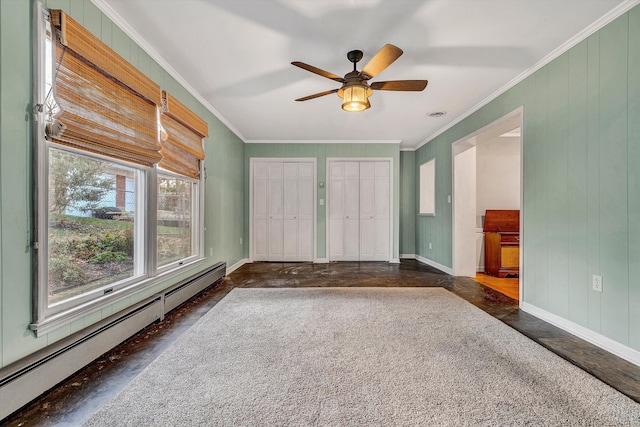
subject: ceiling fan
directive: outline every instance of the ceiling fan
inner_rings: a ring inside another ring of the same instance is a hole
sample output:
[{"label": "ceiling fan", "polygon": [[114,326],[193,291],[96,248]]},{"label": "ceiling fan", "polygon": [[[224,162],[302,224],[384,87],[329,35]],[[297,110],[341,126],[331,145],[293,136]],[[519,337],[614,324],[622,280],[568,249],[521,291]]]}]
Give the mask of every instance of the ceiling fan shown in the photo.
[{"label": "ceiling fan", "polygon": [[342,109],[351,112],[363,111],[370,108],[369,98],[374,90],[403,91],[421,91],[426,88],[428,80],[404,80],[376,82],[369,84],[368,81],[380,73],[401,56],[404,52],[399,48],[390,44],[385,44],[361,71],[357,71],[356,64],[363,58],[363,51],[355,50],[348,52],[347,57],[353,64],[353,70],[342,77],[296,60],[290,64],[343,84],[340,88],[322,92],[297,99],[295,101],[305,101],[334,93],[343,98]]}]

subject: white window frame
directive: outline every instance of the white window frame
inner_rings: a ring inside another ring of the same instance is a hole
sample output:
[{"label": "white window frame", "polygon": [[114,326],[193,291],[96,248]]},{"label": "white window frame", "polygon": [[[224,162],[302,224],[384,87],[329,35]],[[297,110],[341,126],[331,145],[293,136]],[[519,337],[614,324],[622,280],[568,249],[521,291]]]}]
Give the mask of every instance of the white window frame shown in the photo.
[{"label": "white window frame", "polygon": [[[45,33],[49,16],[48,10],[37,1],[37,11],[34,15],[34,29],[36,33],[34,40],[34,118],[33,122],[34,160],[34,212],[33,245],[34,263],[32,292],[33,322],[28,326],[39,336],[43,335],[125,298],[134,293],[177,275],[186,269],[202,262],[204,258],[204,184],[205,180],[204,161],[200,161],[201,177],[197,180],[151,167],[146,167],[53,143],[46,140],[44,130],[45,114],[37,108],[48,95],[46,87]],[[50,305],[48,299],[48,195],[49,151],[51,147],[125,166],[136,170],[136,203],[134,243],[136,247],[134,258],[135,270],[143,273],[102,288]],[[173,176],[195,183],[192,214],[197,217],[192,220],[196,251],[194,255],[159,268],[157,266],[157,197],[159,172],[163,176]]]},{"label": "white window frame", "polygon": [[[46,168],[48,173],[48,160],[51,148],[91,158],[108,162],[115,165],[122,165],[135,170],[136,180],[136,194],[134,220],[134,275],[129,278],[92,290],[50,305],[48,300],[48,234],[49,220],[48,209],[40,209],[39,214],[43,217],[41,223],[45,225],[41,230],[39,244],[39,252],[41,256],[39,263],[47,268],[42,268],[39,286],[43,286],[41,292],[43,299],[44,317],[49,317],[73,308],[135,284],[149,277],[151,271],[145,261],[146,249],[145,240],[148,216],[145,217],[147,189],[146,191],[147,168],[119,161],[115,159],[86,152],[82,150],[75,150],[47,141],[43,141],[44,160],[41,164],[42,169]],[[38,195],[40,206],[44,207],[48,205],[48,184]],[[44,178],[48,178],[48,174]]]},{"label": "white window frame", "polygon": [[435,188],[436,190],[435,181],[435,158],[434,158],[420,165],[419,172],[419,215],[428,216],[435,216],[436,212],[435,207]]},{"label": "white window frame", "polygon": [[[163,266],[159,266],[157,260],[157,247],[154,246],[155,265],[158,273],[169,271],[194,261],[203,254],[203,244],[202,231],[205,225],[200,221],[203,216],[201,213],[201,206],[203,206],[200,195],[202,194],[200,181],[162,169],[158,169],[156,175],[155,184],[156,182],[156,197],[158,193],[159,178],[178,179],[189,182],[193,184],[191,198],[191,223],[190,227],[192,243],[192,247],[195,251],[195,254],[185,258],[171,262]],[[158,222],[156,218],[153,226],[155,230],[155,236],[154,245],[157,245],[157,232]],[[157,200],[153,210],[157,216]]]}]

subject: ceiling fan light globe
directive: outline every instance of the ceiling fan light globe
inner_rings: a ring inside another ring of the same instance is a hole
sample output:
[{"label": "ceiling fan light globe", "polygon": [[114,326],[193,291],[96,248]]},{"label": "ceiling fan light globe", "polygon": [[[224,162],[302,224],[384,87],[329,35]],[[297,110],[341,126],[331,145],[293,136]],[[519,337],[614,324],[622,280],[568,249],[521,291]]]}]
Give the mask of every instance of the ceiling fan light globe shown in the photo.
[{"label": "ceiling fan light globe", "polygon": [[365,103],[358,102],[344,103],[342,105],[342,109],[348,112],[358,112],[363,111],[369,108],[370,108],[370,104],[368,101]]},{"label": "ceiling fan light globe", "polygon": [[343,97],[342,109],[349,112],[356,112],[363,111],[371,107],[368,98],[370,92],[369,88],[365,86],[354,85],[346,87],[342,91],[342,99]]}]

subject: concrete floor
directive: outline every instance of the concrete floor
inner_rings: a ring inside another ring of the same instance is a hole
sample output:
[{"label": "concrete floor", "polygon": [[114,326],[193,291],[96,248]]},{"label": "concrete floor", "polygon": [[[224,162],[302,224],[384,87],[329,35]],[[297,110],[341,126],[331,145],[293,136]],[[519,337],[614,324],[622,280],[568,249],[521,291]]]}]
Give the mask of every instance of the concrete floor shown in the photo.
[{"label": "concrete floor", "polygon": [[640,368],[626,361],[519,310],[517,301],[468,278],[450,276],[416,261],[403,259],[400,265],[381,262],[349,262],[322,264],[298,263],[259,263],[247,264],[223,279],[218,285],[205,291],[168,314],[163,321],[152,324],[1,422],[8,426],[80,425],[121,390],[154,359],[229,292],[236,287],[322,287],[333,286],[356,287],[370,286],[383,287],[442,287],[461,297],[640,403]]}]

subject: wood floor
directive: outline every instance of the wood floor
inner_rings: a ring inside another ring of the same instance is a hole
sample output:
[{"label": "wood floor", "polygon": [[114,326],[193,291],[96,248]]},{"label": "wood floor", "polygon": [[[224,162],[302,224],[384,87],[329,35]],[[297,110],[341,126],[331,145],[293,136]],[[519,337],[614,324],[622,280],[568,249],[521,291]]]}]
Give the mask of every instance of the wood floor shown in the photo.
[{"label": "wood floor", "polygon": [[478,272],[473,280],[484,285],[504,294],[516,300],[519,300],[519,278],[499,278],[482,273]]},{"label": "wood floor", "polygon": [[297,263],[259,263],[247,264],[226,277],[216,286],[208,289],[166,315],[163,321],[152,324],[4,420],[0,421],[0,425],[7,426],[80,425],[110,400],[163,351],[176,340],[235,287],[316,287],[339,286],[350,287],[367,286],[390,287],[442,287],[459,296],[635,400],[640,403],[640,368],[520,310],[517,301],[470,278],[450,276],[414,260],[403,259],[400,265],[381,262],[346,262],[323,264]]}]

